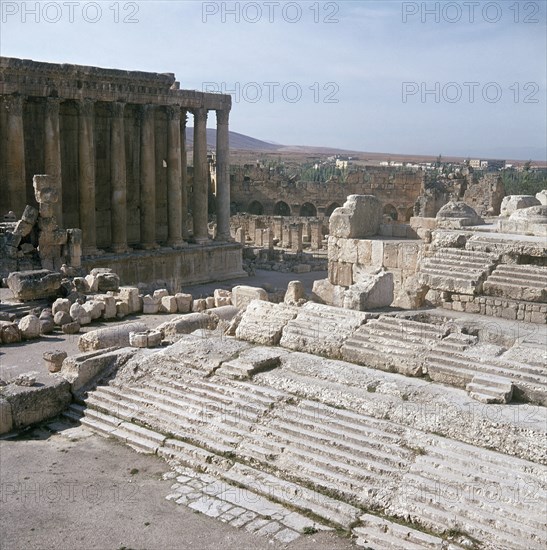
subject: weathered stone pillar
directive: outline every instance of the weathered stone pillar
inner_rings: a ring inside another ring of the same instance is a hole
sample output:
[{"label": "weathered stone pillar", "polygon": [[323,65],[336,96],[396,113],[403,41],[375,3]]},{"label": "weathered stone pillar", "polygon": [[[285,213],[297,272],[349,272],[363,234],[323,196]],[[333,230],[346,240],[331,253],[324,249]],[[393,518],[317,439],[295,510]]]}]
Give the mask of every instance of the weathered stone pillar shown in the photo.
[{"label": "weathered stone pillar", "polygon": [[6,187],[8,191],[8,203],[9,207],[15,214],[18,220],[21,216],[26,206],[25,159],[24,135],[23,120],[23,108],[24,98],[21,96],[4,96],[4,107],[7,112],[7,124],[6,133],[7,137],[6,146],[6,162],[7,166],[6,175]]},{"label": "weathered stone pillar", "polygon": [[180,147],[181,151],[180,155],[181,161],[181,215],[182,237],[186,242],[188,239],[188,206],[187,183],[187,158],[186,135],[187,112],[184,108],[181,112],[180,121]]},{"label": "weathered stone pillar", "polygon": [[229,162],[229,117],[230,111],[227,109],[216,111],[217,121],[216,166],[216,186],[217,190],[216,199],[217,231],[217,240],[224,241],[231,240],[230,229],[230,185]]},{"label": "weathered stone pillar", "polygon": [[208,241],[208,189],[207,166],[207,148],[206,133],[207,109],[204,108],[194,109],[194,142],[193,147],[194,169],[193,198],[193,227],[194,239],[196,243],[203,243]]},{"label": "weathered stone pillar", "polygon": [[54,216],[59,227],[63,227],[62,186],[61,159],[61,144],[59,118],[60,106],[60,99],[49,97],[46,98],[45,113],[45,133],[44,156],[45,173],[51,176],[58,193],[58,200],[54,206]]},{"label": "weathered stone pillar", "polygon": [[167,130],[167,145],[168,149],[167,158],[167,176],[168,198],[168,245],[172,247],[180,247],[183,245],[182,234],[182,220],[181,153],[180,106],[170,106],[166,108],[168,129]]},{"label": "weathered stone pillar", "polygon": [[310,241],[312,250],[318,250],[322,248],[322,225],[321,221],[317,220],[309,221],[310,233]]},{"label": "weathered stone pillar", "polygon": [[143,105],[141,113],[140,171],[141,183],[140,187],[141,195],[141,202],[140,206],[141,216],[141,246],[146,249],[156,248],[156,200],[155,153],[155,114],[153,105]]},{"label": "weathered stone pillar", "polygon": [[99,252],[96,247],[96,213],[95,190],[95,155],[94,132],[94,104],[92,100],[85,99],[78,102],[79,114],[79,206],[80,224],[82,232],[82,255],[95,255]]},{"label": "weathered stone pillar", "polygon": [[303,247],[302,246],[302,223],[297,223],[293,224],[290,224],[289,228],[290,234],[291,247],[292,251],[297,252],[297,253],[302,252]]},{"label": "weathered stone pillar", "polygon": [[125,103],[119,102],[114,102],[110,104],[111,114],[111,247],[114,252],[121,253],[128,251],[127,240],[127,189],[126,166],[125,141],[124,118]]}]

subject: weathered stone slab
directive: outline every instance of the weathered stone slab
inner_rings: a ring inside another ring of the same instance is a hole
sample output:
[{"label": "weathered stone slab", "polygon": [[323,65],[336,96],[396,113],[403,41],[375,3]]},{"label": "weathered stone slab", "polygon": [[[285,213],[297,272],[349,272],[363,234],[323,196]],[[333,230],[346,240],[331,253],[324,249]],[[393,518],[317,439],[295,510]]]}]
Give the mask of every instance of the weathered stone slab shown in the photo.
[{"label": "weathered stone slab", "polygon": [[260,300],[254,300],[248,305],[246,310],[236,331],[236,338],[264,345],[277,345],[280,341],[282,330],[290,320],[295,318],[298,310],[294,307],[283,304],[274,304]]},{"label": "weathered stone slab", "polygon": [[501,216],[506,217],[511,216],[515,212],[520,209],[526,208],[534,206],[541,205],[541,201],[533,195],[511,195],[504,197],[501,204],[500,213]]},{"label": "weathered stone slab", "polygon": [[81,336],[77,345],[82,352],[104,349],[112,347],[125,347],[129,346],[129,336],[130,332],[143,332],[147,330],[146,324],[139,322],[132,322],[119,324],[115,326],[91,331]]},{"label": "weathered stone slab", "polygon": [[268,294],[264,289],[245,285],[238,285],[232,289],[232,301],[233,305],[241,309],[247,307],[251,301],[256,300],[268,301]]},{"label": "weathered stone slab", "polygon": [[344,308],[362,311],[390,306],[393,301],[394,295],[394,288],[393,273],[384,271],[374,274],[370,274],[367,276],[362,275],[361,280],[345,291],[344,304]]},{"label": "weathered stone slab", "polygon": [[382,206],[380,201],[373,195],[350,195],[342,207],[335,209],[330,218],[329,223],[329,235],[335,237],[350,239],[360,239],[375,235],[378,233],[382,216]]},{"label": "weathered stone slab", "polygon": [[211,315],[196,312],[189,314],[178,316],[158,326],[157,330],[161,332],[166,339],[171,339],[175,338],[179,335],[190,334],[195,331],[201,329],[215,329],[218,320]]},{"label": "weathered stone slab", "polygon": [[33,271],[11,272],[7,279],[8,286],[13,293],[16,299],[23,301],[37,300],[52,297],[56,295],[61,285],[61,274],[47,270],[37,270]]}]

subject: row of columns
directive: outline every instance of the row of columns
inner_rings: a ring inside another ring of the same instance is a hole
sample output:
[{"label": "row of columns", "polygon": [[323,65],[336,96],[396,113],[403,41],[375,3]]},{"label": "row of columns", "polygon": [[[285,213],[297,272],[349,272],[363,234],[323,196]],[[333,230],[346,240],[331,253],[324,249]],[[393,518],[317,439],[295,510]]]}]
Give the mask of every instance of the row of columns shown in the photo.
[{"label": "row of columns", "polygon": [[[186,111],[179,106],[167,106],[167,130],[168,246],[183,247],[188,239],[187,220],[188,206],[186,152]],[[97,255],[95,175],[95,102],[85,99],[78,102],[79,215],[84,255]],[[110,104],[111,124],[111,245],[113,252],[122,253],[128,250],[127,231],[127,186],[124,119],[125,103],[114,102]],[[156,206],[155,105],[149,104],[141,106],[140,165],[140,178],[141,246],[146,249],[156,248]],[[23,123],[23,98],[19,96],[4,96],[4,103],[7,113],[7,185],[12,209],[20,216],[26,204],[25,153]],[[208,242],[208,183],[207,160],[207,108],[194,109],[194,131],[193,238],[196,243]],[[217,240],[230,240],[229,123],[229,110],[217,110]],[[44,164],[47,173],[55,177],[60,191],[62,188],[61,157],[61,140],[59,120],[60,98],[46,98]],[[62,193],[60,192],[55,214],[62,227]]]}]

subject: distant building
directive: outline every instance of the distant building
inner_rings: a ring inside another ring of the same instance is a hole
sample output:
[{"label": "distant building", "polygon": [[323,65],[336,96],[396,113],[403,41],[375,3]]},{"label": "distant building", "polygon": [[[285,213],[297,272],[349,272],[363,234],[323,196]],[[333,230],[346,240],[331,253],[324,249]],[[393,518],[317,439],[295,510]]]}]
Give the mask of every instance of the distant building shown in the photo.
[{"label": "distant building", "polygon": [[506,161],[497,159],[471,159],[469,162],[469,167],[476,169],[485,170],[488,172],[494,172],[505,168]]}]

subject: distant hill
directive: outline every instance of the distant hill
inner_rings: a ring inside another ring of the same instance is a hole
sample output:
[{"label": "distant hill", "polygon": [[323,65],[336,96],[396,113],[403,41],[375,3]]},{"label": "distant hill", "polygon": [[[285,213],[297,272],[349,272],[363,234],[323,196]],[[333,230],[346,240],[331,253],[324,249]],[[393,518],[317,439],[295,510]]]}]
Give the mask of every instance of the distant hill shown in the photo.
[{"label": "distant hill", "polygon": [[[267,142],[238,133],[230,131],[229,134],[230,144],[230,148],[236,150],[244,150],[262,152],[271,151],[278,151],[285,146]],[[207,143],[209,149],[216,149],[216,129],[207,128]],[[193,128],[191,127],[186,128],[186,137],[189,148],[191,148],[193,144]]]}]

